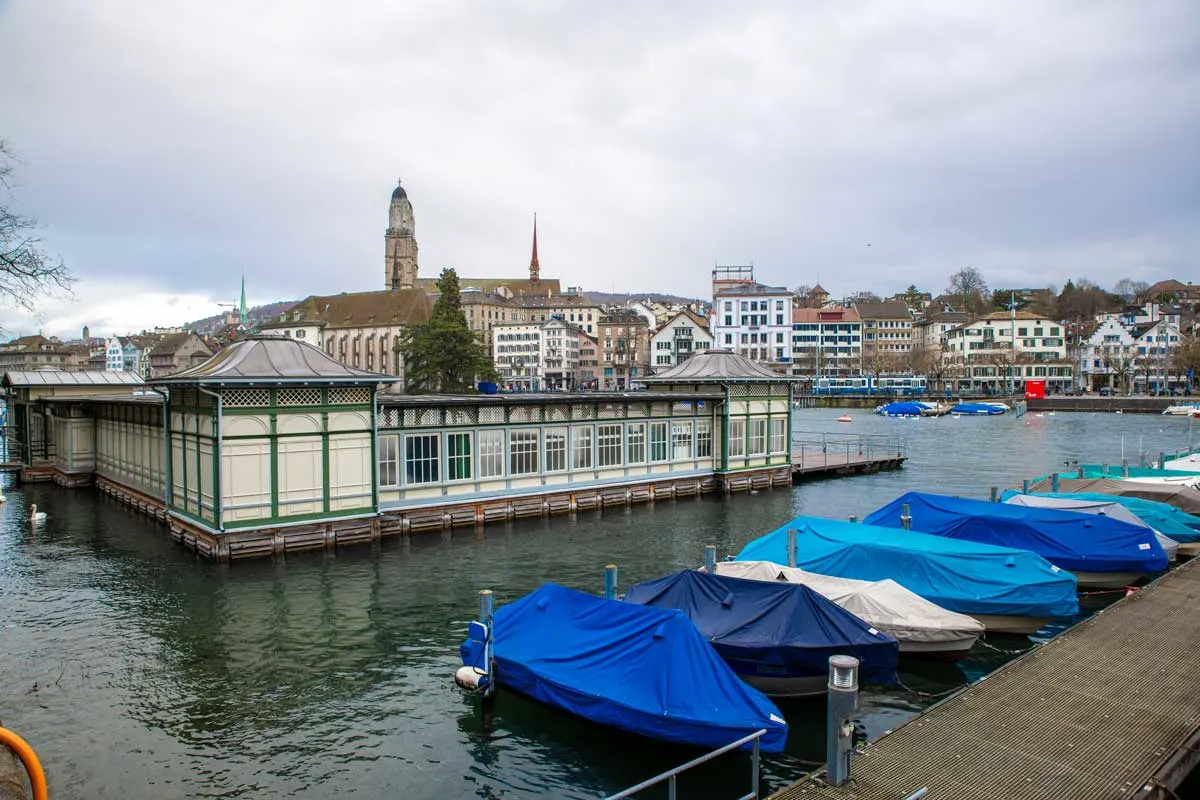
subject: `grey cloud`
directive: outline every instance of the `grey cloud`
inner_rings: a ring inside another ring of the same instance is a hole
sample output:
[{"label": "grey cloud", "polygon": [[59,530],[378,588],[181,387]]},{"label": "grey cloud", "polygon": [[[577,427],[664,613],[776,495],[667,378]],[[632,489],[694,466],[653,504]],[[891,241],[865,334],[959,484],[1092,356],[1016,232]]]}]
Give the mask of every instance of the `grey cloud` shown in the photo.
[{"label": "grey cloud", "polygon": [[252,294],[264,298],[379,287],[387,197],[398,173],[415,203],[423,275],[452,264],[465,274],[520,274],[528,260],[530,216],[537,209],[543,270],[568,284],[705,294],[710,265],[755,260],[761,280],[792,285],[818,280],[837,293],[867,287],[890,292],[912,282],[938,291],[955,268],[973,263],[995,284],[1045,284],[1084,274],[1104,284],[1125,276],[1193,278],[1200,182],[1194,143],[1200,117],[1200,8],[1188,2],[861,3],[397,4],[289,3],[283,6],[18,0],[0,7],[0,60],[3,131],[25,158],[21,199],[47,225],[47,241],[82,275],[149,282],[163,291],[231,295],[244,271]]}]

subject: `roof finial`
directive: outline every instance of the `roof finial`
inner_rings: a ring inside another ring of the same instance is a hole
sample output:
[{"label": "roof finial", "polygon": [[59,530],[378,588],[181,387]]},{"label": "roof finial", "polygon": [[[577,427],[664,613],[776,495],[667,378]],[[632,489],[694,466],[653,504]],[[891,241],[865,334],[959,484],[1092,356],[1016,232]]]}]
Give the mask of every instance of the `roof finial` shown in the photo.
[{"label": "roof finial", "polygon": [[540,266],[538,261],[537,244],[537,216],[535,211],[534,213],[533,239],[531,260],[529,268],[530,282],[536,284],[540,278]]}]

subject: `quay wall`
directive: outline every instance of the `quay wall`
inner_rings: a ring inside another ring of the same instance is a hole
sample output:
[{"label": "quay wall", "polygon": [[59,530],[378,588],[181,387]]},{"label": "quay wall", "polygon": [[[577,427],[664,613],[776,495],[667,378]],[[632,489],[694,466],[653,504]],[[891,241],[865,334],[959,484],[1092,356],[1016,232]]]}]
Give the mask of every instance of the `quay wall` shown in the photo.
[{"label": "quay wall", "polygon": [[1189,397],[1145,397],[1057,396],[1040,399],[1032,399],[1028,401],[1029,411],[1048,411],[1111,412],[1161,414],[1168,406],[1181,405],[1194,401]]}]

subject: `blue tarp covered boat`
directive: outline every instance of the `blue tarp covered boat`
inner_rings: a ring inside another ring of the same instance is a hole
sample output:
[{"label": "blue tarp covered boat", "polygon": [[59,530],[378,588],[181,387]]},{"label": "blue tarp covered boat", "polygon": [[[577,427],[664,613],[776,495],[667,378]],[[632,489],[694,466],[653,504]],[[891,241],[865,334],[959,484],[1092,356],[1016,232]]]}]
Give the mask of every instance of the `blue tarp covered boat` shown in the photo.
[{"label": "blue tarp covered boat", "polygon": [[1151,530],[1107,517],[1046,508],[1028,507],[919,492],[909,492],[866,517],[864,523],[901,528],[902,505],[909,505],[912,529],[957,540],[1025,549],[1038,554],[1054,565],[1074,573],[1081,586],[1123,586],[1141,576],[1167,569],[1169,559]]},{"label": "blue tarp covered boat", "polygon": [[1008,408],[997,404],[977,403],[960,403],[950,408],[950,413],[954,414],[971,415],[985,415],[990,416],[1004,414]]},{"label": "blue tarp covered boat", "polygon": [[807,571],[840,577],[874,581],[891,579],[913,592],[946,609],[972,615],[992,630],[1033,633],[1043,621],[1056,617],[1074,617],[1078,612],[1076,581],[1070,573],[1025,550],[958,541],[920,533],[856,523],[802,516],[745,546],[735,560],[761,560],[787,564],[787,530],[796,530],[796,566]]},{"label": "blue tarp covered boat", "polygon": [[[494,642],[497,684],[587,719],[653,738],[716,749],[761,729],[768,731],[759,741],[763,751],[782,751],[788,728],[779,710],[762,694],[742,681],[721,659],[683,612],[609,600],[549,583],[526,596],[497,610],[494,615]],[[460,648],[464,666],[478,666],[482,645],[469,640]]]},{"label": "blue tarp covered boat", "polygon": [[683,611],[721,657],[747,682],[769,694],[794,696],[823,693],[826,689],[829,656],[839,654],[860,658],[862,679],[874,683],[895,683],[899,648],[896,638],[879,631],[805,585],[749,580],[685,569],[670,576],[633,585],[625,596],[626,602]]},{"label": "blue tarp covered boat", "polygon": [[876,408],[875,413],[879,415],[888,416],[919,416],[926,410],[926,406],[916,402],[900,401],[885,404]]},{"label": "blue tarp covered boat", "polygon": [[[1200,516],[1196,516],[1165,503],[1128,496],[1107,494],[1096,492],[1042,492],[1033,494],[1056,498],[1116,502],[1133,513],[1158,532],[1183,544],[1193,544],[1200,543]],[[1018,492],[1014,490],[1003,493],[1004,500]]]}]

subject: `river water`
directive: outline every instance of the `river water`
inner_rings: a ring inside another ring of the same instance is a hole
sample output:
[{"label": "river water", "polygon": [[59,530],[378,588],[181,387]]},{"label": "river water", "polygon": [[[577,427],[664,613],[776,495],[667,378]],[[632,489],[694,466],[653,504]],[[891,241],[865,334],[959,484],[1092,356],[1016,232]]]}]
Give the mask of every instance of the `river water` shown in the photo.
[{"label": "river water", "polygon": [[[502,691],[490,726],[452,683],[457,647],[475,610],[477,589],[492,588],[503,604],[549,580],[599,593],[606,563],[620,564],[622,586],[701,563],[705,543],[727,554],[799,513],[837,517],[865,514],[911,488],[985,498],[990,485],[1011,485],[1076,460],[1111,463],[1188,445],[1188,419],[1093,413],[888,421],[857,410],[853,424],[836,424],[837,410],[797,410],[797,430],[897,434],[905,439],[909,461],[901,471],[827,480],[733,497],[710,496],[441,534],[432,533],[341,552],[226,565],[211,564],[170,541],[159,525],[92,490],[5,486],[9,501],[0,509],[0,719],[35,745],[47,768],[53,798],[238,798],[335,797],[470,798],[601,797],[693,757],[698,752],[620,735]],[[906,665],[901,672],[905,686],[863,691],[863,718],[874,736],[931,703],[930,697],[994,669],[1009,656],[978,645],[963,663]],[[823,702],[781,703],[791,728],[787,753],[765,759],[765,786],[779,787],[823,757]],[[681,797],[731,797],[746,790],[748,771],[744,757],[732,756],[681,782]],[[34,531],[27,522],[30,502],[49,513],[48,523]],[[1027,639],[992,639],[1005,651],[1027,648]]]}]

